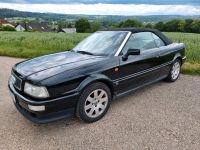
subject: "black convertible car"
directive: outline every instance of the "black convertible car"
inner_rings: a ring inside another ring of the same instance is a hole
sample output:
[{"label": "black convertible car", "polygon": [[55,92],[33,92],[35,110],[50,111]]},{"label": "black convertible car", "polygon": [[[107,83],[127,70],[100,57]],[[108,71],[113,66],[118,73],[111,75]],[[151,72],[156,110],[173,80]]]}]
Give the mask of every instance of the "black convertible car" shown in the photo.
[{"label": "black convertible car", "polygon": [[103,31],[99,31],[93,34],[81,42],[76,47],[69,51],[47,55],[22,62],[15,65],[12,70],[8,85],[12,98],[17,109],[28,119],[36,123],[46,123],[71,116],[75,115],[85,122],[93,122],[98,120],[104,116],[109,108],[111,101],[116,98],[124,95],[137,89],[160,80],[165,79],[170,82],[176,81],[180,74],[181,66],[184,62],[186,58],[185,53],[185,46],[181,43],[173,43],[158,30],[137,28],[133,29],[119,29]]}]

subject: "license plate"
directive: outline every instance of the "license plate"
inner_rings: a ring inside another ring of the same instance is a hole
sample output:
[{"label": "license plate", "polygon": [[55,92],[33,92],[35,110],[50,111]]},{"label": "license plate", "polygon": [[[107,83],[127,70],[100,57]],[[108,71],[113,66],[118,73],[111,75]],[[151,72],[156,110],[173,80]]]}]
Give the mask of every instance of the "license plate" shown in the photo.
[{"label": "license plate", "polygon": [[16,103],[16,100],[14,94],[10,92],[10,95],[14,103]]}]

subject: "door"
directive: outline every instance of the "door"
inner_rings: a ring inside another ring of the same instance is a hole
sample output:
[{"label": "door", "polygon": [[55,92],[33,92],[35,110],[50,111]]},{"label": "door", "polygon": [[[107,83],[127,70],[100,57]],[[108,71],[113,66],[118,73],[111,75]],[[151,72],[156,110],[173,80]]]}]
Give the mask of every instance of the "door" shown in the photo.
[{"label": "door", "polygon": [[[128,91],[143,85],[154,80],[159,77],[159,71],[155,69],[159,64],[159,62],[157,58],[159,54],[159,49],[156,44],[151,32],[138,32],[140,33],[136,33],[132,34],[122,51],[121,56],[119,56],[120,61],[120,65],[119,69],[120,73],[120,77],[117,81],[118,85],[118,94]],[[126,61],[122,61],[122,55],[127,53],[128,49],[140,49],[141,53],[140,55],[130,55]]]},{"label": "door", "polygon": [[161,67],[160,68],[160,75],[168,75],[169,72],[171,68],[170,64],[171,64],[174,57],[174,54],[171,49],[170,46],[166,45],[165,44],[163,41],[163,40],[153,33],[152,34],[154,39],[158,48],[159,48],[159,54],[157,56],[157,61],[159,61]]}]

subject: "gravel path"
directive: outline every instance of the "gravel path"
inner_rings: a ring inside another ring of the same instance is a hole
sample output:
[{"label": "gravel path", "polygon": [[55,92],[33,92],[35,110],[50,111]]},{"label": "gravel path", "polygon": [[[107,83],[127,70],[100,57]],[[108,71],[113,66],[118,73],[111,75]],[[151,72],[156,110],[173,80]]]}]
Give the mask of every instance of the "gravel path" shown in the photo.
[{"label": "gravel path", "polygon": [[61,121],[45,125],[37,125],[29,122],[16,110],[8,93],[7,86],[7,82],[12,65],[22,60],[6,57],[0,57],[0,150],[19,149],[35,149],[39,150],[50,149],[54,150],[57,149],[85,149],[83,150],[92,149],[113,149],[115,150],[120,149],[148,150],[153,149],[166,150],[200,149],[200,77],[197,77],[182,75],[178,81],[170,84],[165,82],[160,82],[142,89],[130,95],[113,102],[106,116],[101,120],[92,124],[86,124],[80,121],[75,118]]}]

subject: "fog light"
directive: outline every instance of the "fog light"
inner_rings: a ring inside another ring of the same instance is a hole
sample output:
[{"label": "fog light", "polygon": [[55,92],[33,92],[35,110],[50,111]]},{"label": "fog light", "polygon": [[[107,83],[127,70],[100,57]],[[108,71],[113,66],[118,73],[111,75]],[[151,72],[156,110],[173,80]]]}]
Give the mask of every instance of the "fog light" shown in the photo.
[{"label": "fog light", "polygon": [[28,105],[28,108],[33,111],[44,111],[45,110],[45,106],[44,105],[40,106],[36,106]]}]

